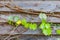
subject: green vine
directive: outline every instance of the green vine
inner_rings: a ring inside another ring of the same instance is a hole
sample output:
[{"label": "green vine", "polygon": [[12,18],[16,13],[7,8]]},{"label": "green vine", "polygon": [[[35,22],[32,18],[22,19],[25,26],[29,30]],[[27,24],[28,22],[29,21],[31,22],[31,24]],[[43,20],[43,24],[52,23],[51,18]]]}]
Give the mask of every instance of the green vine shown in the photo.
[{"label": "green vine", "polygon": [[[26,20],[26,19],[19,20],[21,19],[17,16],[11,17],[11,16],[7,19],[9,19],[8,22],[9,24],[14,25],[17,27],[18,26],[21,24],[23,25],[23,27],[28,29],[35,30],[37,29],[37,24],[35,23],[28,23]],[[49,23],[47,23],[46,19],[47,21],[47,17],[44,13],[40,13],[39,16],[42,21],[42,22],[39,27],[42,31],[43,34],[46,35],[51,35],[52,30],[51,29],[51,24]]]},{"label": "green vine", "polygon": [[42,21],[42,22],[39,27],[42,31],[44,35],[51,35],[52,30],[51,29],[51,25],[48,23],[47,23],[46,19],[47,21],[47,17],[44,13],[40,13],[39,16]]},{"label": "green vine", "polygon": [[37,29],[37,25],[34,23],[35,24],[31,23],[27,23],[27,22],[24,18],[22,21],[22,26],[23,24],[25,28],[28,28],[32,30],[36,30]]},{"label": "green vine", "polygon": [[[37,28],[37,24],[33,23],[35,24],[31,23],[28,23],[26,20],[26,19],[19,20],[21,19],[17,16],[13,16],[15,17],[10,16],[8,19],[8,23],[11,25],[15,25],[16,27],[20,25],[21,24],[26,28],[28,28],[32,30],[36,30]],[[11,19],[12,19],[12,20],[11,21]],[[14,22],[15,22],[15,23],[14,24]]]}]

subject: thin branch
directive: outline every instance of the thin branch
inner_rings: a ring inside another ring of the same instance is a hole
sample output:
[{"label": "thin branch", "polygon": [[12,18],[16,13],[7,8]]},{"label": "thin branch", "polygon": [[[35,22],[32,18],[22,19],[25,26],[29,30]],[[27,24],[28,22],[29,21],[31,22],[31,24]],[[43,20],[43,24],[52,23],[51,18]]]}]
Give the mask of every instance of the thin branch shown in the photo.
[{"label": "thin branch", "polygon": [[[25,13],[29,14],[33,14],[37,15],[40,14],[36,12],[40,12],[41,13],[43,11],[35,11],[31,9],[32,10],[26,10],[25,8],[25,10],[21,8],[20,9],[17,5],[17,8],[15,5],[15,8],[10,6],[12,5],[10,4],[9,4],[5,5],[5,6],[15,11]],[[48,13],[50,14],[46,13],[48,17],[49,16],[60,18],[60,14],[59,16],[55,14],[53,16],[52,13]]]},{"label": "thin branch", "polygon": [[15,8],[13,7],[10,6],[12,5],[8,4],[6,5],[5,6],[11,9],[12,10],[13,10],[17,12],[24,13],[35,14],[40,14],[38,13],[28,12],[20,8],[15,6]]},{"label": "thin branch", "polygon": [[5,38],[4,40],[8,39],[11,35],[11,33],[13,33],[17,28],[16,26],[10,33],[10,35]]},{"label": "thin branch", "polygon": [[[21,9],[20,11],[17,7],[17,9],[11,7],[7,5],[6,4],[7,7],[18,12],[27,13],[29,14],[33,14],[38,15],[39,13],[27,12],[26,12],[23,10]],[[55,14],[53,16],[51,12],[51,14],[48,14],[46,13],[47,16],[50,16],[60,18],[60,14],[59,16]]]}]

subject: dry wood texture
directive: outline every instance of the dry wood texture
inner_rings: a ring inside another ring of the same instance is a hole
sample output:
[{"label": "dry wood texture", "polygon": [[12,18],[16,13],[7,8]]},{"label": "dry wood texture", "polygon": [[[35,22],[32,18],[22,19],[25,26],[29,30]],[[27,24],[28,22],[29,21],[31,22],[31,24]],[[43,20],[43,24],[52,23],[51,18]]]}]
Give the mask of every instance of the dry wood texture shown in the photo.
[{"label": "dry wood texture", "polygon": [[[7,24],[7,21],[9,16],[19,16],[20,17],[20,19],[26,18],[27,22],[32,22],[32,23],[36,23],[39,24],[42,21],[39,19],[38,14],[40,14],[42,12],[46,13],[47,16],[48,16],[47,22],[52,22],[52,23],[60,23],[60,12],[57,11],[55,10],[54,13],[51,13],[51,12],[45,12],[45,11],[41,11],[41,10],[34,10],[34,9],[24,9],[23,7],[21,7],[24,4],[26,5],[27,4],[27,5],[31,5],[30,3],[27,2],[24,3],[24,2],[18,2],[18,1],[13,2],[15,3],[15,5],[12,2],[9,2],[9,1],[8,2],[7,1],[6,2],[1,1],[0,3],[2,3],[0,6],[2,6],[0,7],[0,23],[1,24],[0,27],[1,27],[0,32],[2,31],[2,33],[0,33],[1,35],[4,35],[4,32],[6,34],[8,33],[8,35],[10,30],[13,28],[12,26],[10,27],[10,25],[9,25],[8,26],[6,25]],[[23,28],[23,26],[20,26],[20,29],[19,28],[17,28],[19,32],[17,32],[17,29],[15,33],[12,33],[12,34],[21,35],[24,34],[24,35],[27,35],[28,34],[28,35],[43,35],[43,34],[40,34],[40,30],[38,29],[36,31],[33,31]],[[40,3],[43,3],[43,2],[38,2],[38,3],[37,2],[32,2],[33,4],[32,5],[34,8],[36,5],[40,5]],[[60,3],[59,1],[58,3],[54,2],[52,2],[57,4]],[[21,32],[23,30],[24,33],[18,33]],[[56,35],[55,33],[52,33],[52,35]],[[22,4],[21,6],[19,4]],[[8,29],[8,28],[11,28],[11,29]],[[27,30],[26,32],[24,31]],[[2,9],[1,7],[3,7]],[[29,14],[31,14],[30,16]],[[25,3],[27,3],[25,4]],[[2,5],[2,4],[4,4]],[[28,13],[26,14],[26,13]],[[21,30],[21,29],[23,29]],[[4,31],[4,30],[6,30]],[[30,32],[32,32],[30,33]],[[33,33],[33,32],[35,32]],[[34,5],[34,6],[33,5]],[[29,7],[29,6],[28,6]],[[31,7],[32,8],[32,7]],[[54,30],[55,31],[55,30]]]}]

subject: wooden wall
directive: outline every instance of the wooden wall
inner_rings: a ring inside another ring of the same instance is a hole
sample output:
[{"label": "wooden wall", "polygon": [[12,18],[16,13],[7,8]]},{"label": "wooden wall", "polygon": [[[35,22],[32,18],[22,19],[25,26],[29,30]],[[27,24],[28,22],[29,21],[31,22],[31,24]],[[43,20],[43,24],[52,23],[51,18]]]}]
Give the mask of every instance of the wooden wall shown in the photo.
[{"label": "wooden wall", "polygon": [[[60,1],[60,0],[13,0],[16,1]],[[0,0],[0,1],[4,1],[2,0]],[[5,0],[7,1],[9,0]]]}]

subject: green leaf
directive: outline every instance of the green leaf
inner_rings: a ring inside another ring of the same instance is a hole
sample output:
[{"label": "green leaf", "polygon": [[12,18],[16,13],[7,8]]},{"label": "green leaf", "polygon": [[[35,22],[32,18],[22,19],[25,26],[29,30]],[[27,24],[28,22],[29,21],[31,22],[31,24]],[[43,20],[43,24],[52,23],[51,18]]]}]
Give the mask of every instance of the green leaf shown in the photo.
[{"label": "green leaf", "polygon": [[40,13],[39,16],[40,19],[42,20],[42,19],[46,20],[47,18],[46,14],[44,13]]},{"label": "green leaf", "polygon": [[50,24],[48,23],[46,24],[45,25],[45,26],[47,29],[50,28]]},{"label": "green leaf", "polygon": [[39,28],[44,29],[45,27],[45,23],[42,23],[39,27]]},{"label": "green leaf", "polygon": [[14,20],[15,22],[19,20],[20,18],[18,16],[14,16]]},{"label": "green leaf", "polygon": [[28,23],[24,25],[25,28],[29,28],[30,24],[29,26],[29,23]]},{"label": "green leaf", "polygon": [[37,29],[37,25],[35,24],[33,24],[31,23],[29,28],[32,30],[36,30]]},{"label": "green leaf", "polygon": [[26,25],[27,23],[26,19],[23,19],[22,21],[22,25]]},{"label": "green leaf", "polygon": [[46,35],[51,35],[52,32],[51,29],[43,29],[43,34]]},{"label": "green leaf", "polygon": [[12,21],[8,21],[9,24],[12,24]]},{"label": "green leaf", "polygon": [[59,29],[55,31],[57,32],[55,33],[60,34],[60,30]]},{"label": "green leaf", "polygon": [[42,19],[42,23],[46,23],[46,20]]},{"label": "green leaf", "polygon": [[46,28],[45,30],[44,28],[43,33],[44,35],[48,35]]},{"label": "green leaf", "polygon": [[10,25],[14,25],[14,23],[12,21],[8,20],[8,22]]},{"label": "green leaf", "polygon": [[13,21],[13,16],[9,16],[8,19],[8,20]]},{"label": "green leaf", "polygon": [[46,22],[47,18],[46,14],[44,13],[40,13],[39,16],[42,21],[41,25],[39,27],[43,32],[44,35],[51,35],[52,30],[51,29],[51,25],[50,24]]}]

